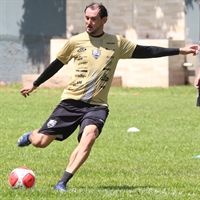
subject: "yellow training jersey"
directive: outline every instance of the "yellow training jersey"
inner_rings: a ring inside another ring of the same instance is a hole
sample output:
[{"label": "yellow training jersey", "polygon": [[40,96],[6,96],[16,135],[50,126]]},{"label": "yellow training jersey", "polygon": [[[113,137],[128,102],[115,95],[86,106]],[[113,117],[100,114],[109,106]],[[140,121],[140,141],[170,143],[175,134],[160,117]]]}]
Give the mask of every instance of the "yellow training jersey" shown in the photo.
[{"label": "yellow training jersey", "polygon": [[73,73],[71,78],[66,89],[62,92],[61,100],[70,99],[79,100],[88,103],[98,105],[107,105],[107,98],[114,74],[118,60],[131,58],[131,57],[136,46],[137,45],[118,35],[113,35],[105,33],[100,37],[92,37],[86,32],[73,36],[69,39],[61,50],[57,55],[57,59],[59,59],[62,63],[67,64],[74,57]]}]

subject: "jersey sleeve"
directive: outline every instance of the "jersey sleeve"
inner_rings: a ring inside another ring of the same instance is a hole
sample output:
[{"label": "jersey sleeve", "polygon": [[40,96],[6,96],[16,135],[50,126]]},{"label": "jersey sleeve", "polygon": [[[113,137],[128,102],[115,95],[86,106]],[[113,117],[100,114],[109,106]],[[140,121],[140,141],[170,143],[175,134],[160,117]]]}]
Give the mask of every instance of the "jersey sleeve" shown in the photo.
[{"label": "jersey sleeve", "polygon": [[167,48],[156,46],[147,46],[137,45],[133,53],[132,58],[154,58],[166,56],[178,55],[180,50],[178,49],[180,48]]},{"label": "jersey sleeve", "polygon": [[68,64],[68,63],[73,57],[74,43],[69,39],[65,44],[63,47],[58,53],[56,57],[56,58],[62,62],[64,64]]},{"label": "jersey sleeve", "polygon": [[136,44],[131,42],[132,41],[130,41],[126,39],[121,36],[120,37],[120,58],[123,59],[127,59],[132,58],[132,55],[136,47]]}]

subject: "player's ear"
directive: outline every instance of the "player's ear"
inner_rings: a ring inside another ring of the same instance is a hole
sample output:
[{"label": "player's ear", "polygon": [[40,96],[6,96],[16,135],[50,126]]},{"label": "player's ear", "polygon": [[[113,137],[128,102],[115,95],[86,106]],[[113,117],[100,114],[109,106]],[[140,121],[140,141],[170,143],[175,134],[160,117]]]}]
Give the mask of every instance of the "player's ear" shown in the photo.
[{"label": "player's ear", "polygon": [[103,17],[102,20],[102,21],[104,25],[107,21],[107,17]]}]

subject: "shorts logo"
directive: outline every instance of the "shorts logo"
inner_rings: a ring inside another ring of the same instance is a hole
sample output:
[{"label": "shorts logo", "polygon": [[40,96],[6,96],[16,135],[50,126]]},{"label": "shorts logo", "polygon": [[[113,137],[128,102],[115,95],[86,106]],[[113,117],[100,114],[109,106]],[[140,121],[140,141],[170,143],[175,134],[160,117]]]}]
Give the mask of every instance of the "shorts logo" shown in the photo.
[{"label": "shorts logo", "polygon": [[49,128],[53,127],[58,123],[56,122],[58,121],[54,120],[51,119],[47,124],[48,129]]}]

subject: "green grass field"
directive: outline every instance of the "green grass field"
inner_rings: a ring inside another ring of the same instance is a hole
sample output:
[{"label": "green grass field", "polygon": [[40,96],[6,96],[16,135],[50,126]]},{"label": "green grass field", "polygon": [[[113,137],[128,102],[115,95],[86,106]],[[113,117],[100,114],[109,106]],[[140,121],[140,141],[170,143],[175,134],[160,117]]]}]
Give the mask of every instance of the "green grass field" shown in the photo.
[{"label": "green grass field", "polygon": [[[155,88],[144,89],[138,88],[111,88],[109,96],[110,113],[105,126],[101,135],[96,142],[89,158],[70,181],[68,185],[68,191],[65,193],[61,193],[52,189],[63,173],[68,162],[69,156],[77,144],[77,131],[67,140],[63,142],[54,141],[49,147],[42,149],[37,149],[32,146],[24,148],[18,148],[16,144],[19,137],[24,133],[40,127],[49,115],[59,101],[62,89],[47,89],[39,88],[26,99],[21,96],[19,92],[20,88],[19,84],[0,88],[0,101],[1,105],[0,116],[0,148],[1,152],[0,157],[0,199],[5,200],[53,200],[57,199],[62,200],[66,199],[75,200],[159,200],[167,199],[176,200],[200,199],[200,159],[191,157],[200,154],[200,109],[195,106],[197,93],[196,89],[192,86],[170,87],[169,89]],[[8,177],[11,171],[18,166],[26,166],[31,168],[36,175],[36,184],[34,188],[29,190],[17,190],[11,189],[8,183]],[[140,129],[140,132],[134,133],[128,133],[127,128],[134,127]]]}]

